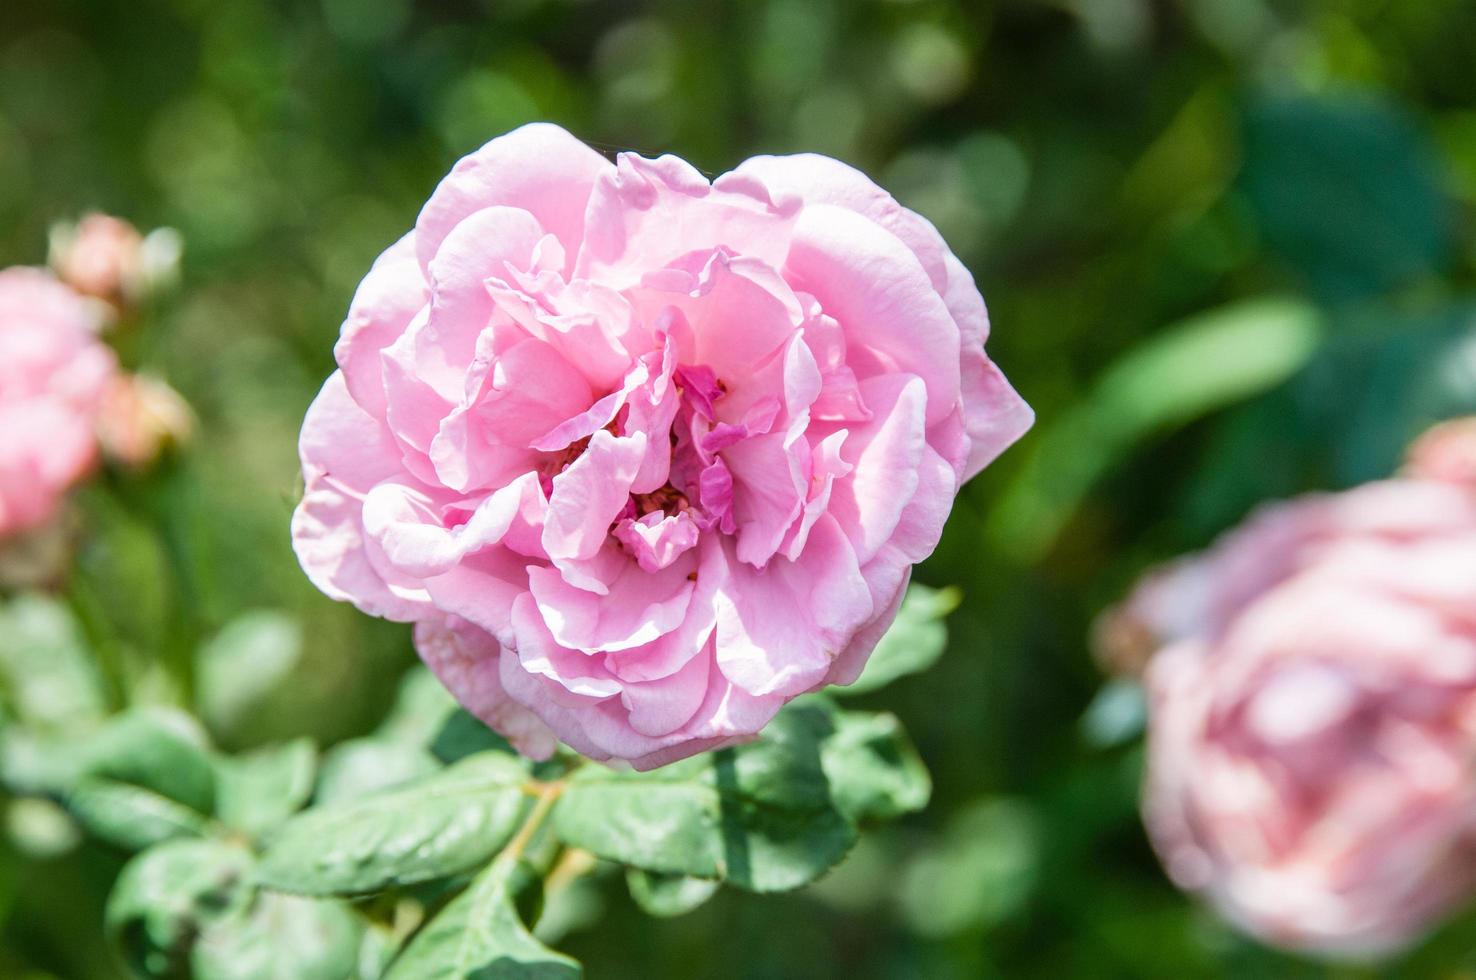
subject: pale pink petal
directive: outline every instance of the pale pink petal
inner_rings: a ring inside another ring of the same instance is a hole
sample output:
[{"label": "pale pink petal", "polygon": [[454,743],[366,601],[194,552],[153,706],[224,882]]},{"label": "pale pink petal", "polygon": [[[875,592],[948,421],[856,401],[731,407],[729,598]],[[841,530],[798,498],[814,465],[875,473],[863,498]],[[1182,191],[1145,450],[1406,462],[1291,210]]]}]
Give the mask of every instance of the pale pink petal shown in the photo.
[{"label": "pale pink petal", "polygon": [[444,240],[465,217],[486,207],[500,205],[520,208],[532,214],[544,230],[557,236],[571,260],[584,238],[584,211],[596,178],[614,169],[602,156],[559,127],[545,123],[531,123],[495,139],[459,161],[449,175],[442,181],[419,215],[416,226],[417,252],[423,265],[428,267]]},{"label": "pale pink petal", "polygon": [[806,548],[797,561],[774,560],[762,572],[734,558],[729,563],[729,577],[717,597],[717,659],[724,675],[749,693],[757,695],[779,694],[791,696],[813,687],[828,671],[833,659],[847,643],[857,627],[870,619],[873,609],[871,597],[849,542],[828,516],[816,524]]},{"label": "pale pink petal", "polygon": [[501,647],[493,636],[455,615],[421,620],[414,628],[414,645],[427,666],[470,712],[507,739],[522,754],[536,760],[543,760],[552,756],[557,743],[553,732],[529,710],[508,696],[501,683],[499,673]]},{"label": "pale pink petal", "polygon": [[960,396],[960,330],[913,253],[890,232],[848,210],[824,205],[806,208],[796,225],[794,242],[785,265],[786,279],[818,299],[826,313],[834,318],[847,334],[850,365],[861,375],[894,372],[915,374],[927,384],[927,422],[936,422],[954,410]]}]

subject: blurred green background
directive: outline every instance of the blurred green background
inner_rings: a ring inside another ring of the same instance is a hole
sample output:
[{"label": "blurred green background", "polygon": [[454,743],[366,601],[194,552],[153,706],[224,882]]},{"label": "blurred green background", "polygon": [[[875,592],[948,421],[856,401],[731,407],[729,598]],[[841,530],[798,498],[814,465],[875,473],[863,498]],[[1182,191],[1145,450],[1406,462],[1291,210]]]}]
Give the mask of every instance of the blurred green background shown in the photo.
[{"label": "blurred green background", "polygon": [[[811,978],[1476,976],[1476,924],[1457,924],[1387,971],[1324,967],[1271,953],[1235,935],[1166,884],[1136,822],[1140,704],[1130,684],[1105,685],[1087,645],[1092,620],[1148,563],[1203,544],[1263,499],[1384,476],[1424,424],[1475,408],[1476,4],[1454,0],[1000,0],[5,0],[0,3],[0,265],[41,262],[48,225],[94,208],[183,232],[184,288],[151,330],[126,345],[128,359],[163,375],[195,405],[203,432],[184,459],[147,483],[113,475],[80,493],[86,543],[69,588],[88,634],[121,664],[175,663],[195,679],[212,735],[230,749],[304,733],[329,742],[367,731],[384,713],[412,656],[407,632],[324,600],[297,571],[286,529],[299,489],[294,441],[303,411],[332,366],[331,345],[352,291],[376,254],[409,227],[432,186],[457,157],[522,121],[553,119],[604,149],[678,153],[714,175],[754,153],[817,150],[856,164],[937,225],[980,282],[996,325],[989,350],[1039,413],[1038,429],[963,493],[942,546],[918,580],[964,590],[942,663],[864,700],[900,714],[936,778],[927,812],[871,834],[831,877],[795,895],[723,894],[686,918],[661,921],[637,913],[616,876],[580,890],[545,927],[595,978]],[[120,972],[101,939],[101,903],[123,857],[101,845],[25,847],[28,811],[12,805],[0,854],[0,976],[104,978]]]}]

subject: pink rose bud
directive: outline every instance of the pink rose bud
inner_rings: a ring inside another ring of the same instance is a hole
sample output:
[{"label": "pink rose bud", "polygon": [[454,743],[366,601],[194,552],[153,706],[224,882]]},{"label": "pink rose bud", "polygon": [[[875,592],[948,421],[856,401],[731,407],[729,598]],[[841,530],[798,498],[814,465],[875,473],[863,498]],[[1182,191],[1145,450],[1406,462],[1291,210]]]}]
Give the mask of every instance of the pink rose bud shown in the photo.
[{"label": "pink rose bud", "polygon": [[294,518],[294,544],[305,571],[324,592],[380,617],[415,622],[422,656],[467,708],[538,755],[552,750],[535,720],[581,753],[647,768],[753,736],[795,695],[855,678],[898,607],[913,564],[933,551],[957,489],[1023,433],[1033,416],[983,351],[989,323],[978,289],[930,224],[847,165],[820,156],[758,157],[712,182],[682,160],[621,154],[613,163],[554,125],[534,124],[494,140],[456,165],[422,210],[415,229],[382,255],[356,293],[336,349],[339,366],[307,414],[300,445],[307,492]]},{"label": "pink rose bud", "polygon": [[1452,485],[1404,480],[1371,484],[1347,493],[1307,498],[1271,507],[1208,551],[1150,578],[1129,603],[1167,644],[1149,666],[1150,726],[1144,812],[1150,838],[1178,885],[1203,894],[1233,922],[1276,946],[1362,958],[1391,952],[1413,942],[1476,890],[1476,649],[1476,496]]},{"label": "pink rose bud", "polygon": [[188,404],[178,392],[161,380],[145,375],[119,375],[108,388],[98,420],[98,436],[104,453],[110,460],[131,468],[143,468],[155,461],[165,450],[183,445],[194,433],[194,416]]},{"label": "pink rose bud", "polygon": [[51,231],[50,264],[60,278],[77,291],[119,307],[132,306],[175,277],[180,253],[179,235],[169,229],[160,229],[145,237],[130,223],[109,215],[95,213],[84,216],[76,225],[57,225]]},{"label": "pink rose bud", "polygon": [[0,538],[41,525],[53,516],[65,491],[91,468],[98,452],[94,428],[100,403],[117,367],[112,352],[96,339],[97,313],[95,306],[39,269],[12,268],[0,271]]},{"label": "pink rose bud", "polygon": [[1444,422],[1429,429],[1412,444],[1407,454],[1405,472],[1413,477],[1457,483],[1476,490],[1476,417],[1465,417]]}]

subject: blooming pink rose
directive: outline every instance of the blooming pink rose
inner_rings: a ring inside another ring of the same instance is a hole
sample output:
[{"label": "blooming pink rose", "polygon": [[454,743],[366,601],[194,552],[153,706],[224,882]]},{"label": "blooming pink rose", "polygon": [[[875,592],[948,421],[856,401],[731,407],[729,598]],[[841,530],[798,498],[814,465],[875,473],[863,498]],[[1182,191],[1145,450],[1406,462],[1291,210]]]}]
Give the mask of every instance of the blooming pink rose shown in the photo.
[{"label": "blooming pink rose", "polygon": [[92,466],[98,450],[94,428],[102,397],[115,371],[115,358],[96,338],[97,313],[90,303],[42,271],[29,268],[12,268],[0,271],[0,537],[42,524],[54,513],[63,493]]},{"label": "blooming pink rose", "polygon": [[422,656],[467,708],[540,754],[552,748],[526,711],[583,754],[650,767],[752,736],[793,696],[854,678],[899,605],[912,565],[932,551],[959,486],[1023,433],[1033,416],[983,352],[988,316],[969,275],[931,227],[853,169],[822,156],[759,157],[712,182],[680,159],[621,155],[613,164],[559,128],[539,123],[500,137],[458,163],[422,210],[414,230],[382,255],[359,288],[335,351],[339,365],[308,413],[300,444],[307,491],[294,519],[294,543],[305,570],[323,591],[380,617],[415,622]]},{"label": "blooming pink rose", "polygon": [[1131,601],[1168,642],[1149,665],[1150,723],[1144,822],[1172,878],[1183,887],[1206,894],[1232,921],[1277,945],[1339,954],[1371,955],[1409,943],[1476,888],[1476,786],[1470,766],[1476,755],[1476,496],[1458,486],[1402,479],[1274,506],[1201,556],[1156,577]]}]

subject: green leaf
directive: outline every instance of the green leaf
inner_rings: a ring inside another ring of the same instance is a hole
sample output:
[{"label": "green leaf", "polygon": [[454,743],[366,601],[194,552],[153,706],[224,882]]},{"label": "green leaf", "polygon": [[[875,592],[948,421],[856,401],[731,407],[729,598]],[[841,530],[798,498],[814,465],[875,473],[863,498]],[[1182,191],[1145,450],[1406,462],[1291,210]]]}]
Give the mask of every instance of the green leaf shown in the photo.
[{"label": "green leaf", "polygon": [[302,627],[292,616],[273,610],[257,610],[242,615],[231,621],[199,650],[197,658],[196,699],[201,715],[212,730],[218,733],[236,731],[286,679],[300,660],[303,648]]},{"label": "green leaf", "polygon": [[541,945],[529,932],[517,914],[516,894],[529,887],[537,887],[536,877],[521,863],[501,858],[491,864],[469,887],[428,922],[412,939],[384,976],[386,980],[556,980],[576,980],[584,975],[578,963]]},{"label": "green leaf", "polygon": [[997,547],[1023,561],[1035,561],[1047,551],[1100,477],[1142,441],[1278,385],[1304,365],[1316,350],[1322,331],[1320,316],[1308,303],[1284,299],[1254,299],[1201,314],[1165,330],[1111,364],[1084,400],[1030,439],[1029,456],[992,514],[988,531]]},{"label": "green leaf", "polygon": [[193,949],[190,962],[195,980],[342,980],[355,974],[365,921],[342,903],[260,891],[247,906],[209,923]]},{"label": "green leaf", "polygon": [[814,706],[792,705],[776,717],[756,743],[696,757],[646,774],[590,767],[577,771],[553,812],[556,835],[568,845],[584,848],[601,857],[653,872],[725,880],[741,888],[760,892],[792,889],[812,881],[840,860],[856,839],[856,829],[832,800],[821,756],[823,739],[833,731],[827,712]]},{"label": "green leaf", "polygon": [[626,882],[631,895],[638,906],[650,915],[663,918],[680,916],[689,913],[710,899],[720,887],[720,882],[687,876],[652,873],[636,868],[626,868]]},{"label": "green leaf", "polygon": [[85,738],[41,735],[33,730],[13,724],[0,725],[0,776],[8,788],[17,793],[61,796],[70,790],[81,776],[89,743]]},{"label": "green leaf", "polygon": [[945,937],[973,927],[987,927],[1000,923],[1020,909],[1033,890],[1042,860],[1040,834],[1035,815],[1023,802],[1006,799],[985,799],[968,806],[952,819],[942,838],[920,853],[903,872],[898,893],[904,917],[913,930],[926,937]]},{"label": "green leaf", "polygon": [[962,592],[955,588],[935,589],[915,583],[910,587],[894,622],[876,646],[859,678],[848,686],[831,688],[828,693],[835,695],[853,695],[874,691],[904,676],[921,672],[932,666],[943,653],[947,643],[947,630],[943,619],[958,606],[962,599]]},{"label": "green leaf", "polygon": [[385,740],[429,747],[441,731],[448,717],[458,710],[457,702],[430,670],[422,665],[417,665],[407,671],[400,682],[396,698],[390,712],[376,732],[376,736]]},{"label": "green leaf", "polygon": [[447,716],[431,743],[431,752],[444,762],[451,763],[477,752],[494,750],[512,754],[517,754],[507,740],[464,709],[459,708]]},{"label": "green leaf", "polygon": [[65,799],[68,810],[89,833],[120,848],[136,851],[173,838],[202,836],[210,826],[208,820],[196,811],[150,790],[131,784],[103,778],[85,777],[74,786]]},{"label": "green leaf", "polygon": [[418,745],[387,741],[378,737],[348,740],[335,746],[325,755],[315,796],[318,805],[365,796],[438,771],[441,767],[433,755]]},{"label": "green leaf", "polygon": [[108,899],[105,916],[106,932],[134,973],[148,977],[175,977],[183,975],[191,944],[207,922],[224,915],[245,901],[247,889],[242,887],[250,866],[250,855],[240,848],[219,841],[187,840],[162,843],[138,855],[123,868]]},{"label": "green leaf", "polygon": [[853,821],[885,821],[925,808],[931,794],[931,780],[924,765],[896,717],[889,713],[850,712],[830,709],[835,731],[823,742],[822,759],[834,803]]},{"label": "green leaf", "polygon": [[1439,163],[1430,140],[1411,116],[1394,103],[1370,98],[1321,98],[1269,99],[1250,106],[1245,118],[1242,187],[1270,247],[1299,269],[1322,295],[1337,300],[1376,295],[1444,265],[1451,254],[1453,204],[1444,193]]},{"label": "green leaf", "polygon": [[202,814],[212,813],[215,790],[215,773],[204,736],[193,718],[176,710],[153,707],[133,709],[114,718],[90,740],[81,769],[83,775],[135,785],[182,804]]},{"label": "green leaf", "polygon": [[107,709],[101,678],[73,616],[63,603],[37,594],[25,594],[0,607],[0,689],[17,720],[31,727],[67,729],[99,722]]},{"label": "green leaf", "polygon": [[361,894],[461,873],[484,863],[507,842],[525,809],[527,772],[518,761],[502,753],[481,753],[447,769],[376,794],[315,807],[285,822],[269,839],[258,869],[258,882],[276,890],[309,895]]},{"label": "green leaf", "polygon": [[267,747],[234,757],[223,757],[217,761],[217,814],[224,823],[253,837],[271,829],[302,807],[312,794],[317,757],[316,748],[310,739],[301,739],[280,745]]}]

